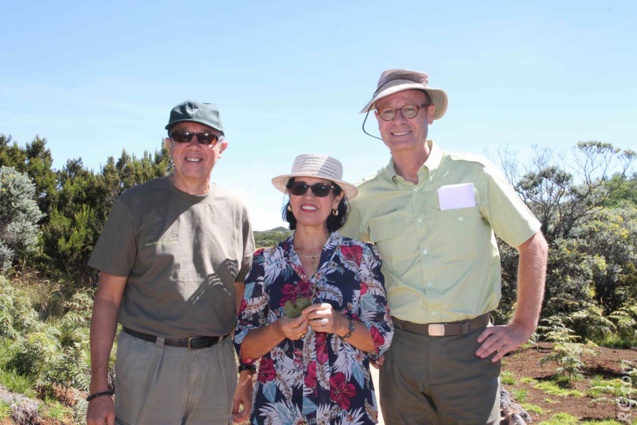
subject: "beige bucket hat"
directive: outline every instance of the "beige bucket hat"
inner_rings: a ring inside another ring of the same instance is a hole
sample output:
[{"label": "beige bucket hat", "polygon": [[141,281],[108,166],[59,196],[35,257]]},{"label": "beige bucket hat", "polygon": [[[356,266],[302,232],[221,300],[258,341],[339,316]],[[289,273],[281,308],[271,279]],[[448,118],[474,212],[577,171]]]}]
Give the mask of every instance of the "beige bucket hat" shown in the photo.
[{"label": "beige bucket hat", "polygon": [[342,163],[338,160],[325,154],[301,154],[296,157],[294,161],[291,173],[278,176],[272,179],[273,184],[280,192],[287,193],[286,185],[291,177],[311,177],[329,180],[339,185],[343,190],[348,199],[352,199],[357,195],[358,191],[355,186],[342,180],[343,170]]},{"label": "beige bucket hat", "polygon": [[375,102],[390,95],[406,90],[414,89],[425,91],[429,96],[435,107],[434,115],[433,119],[440,119],[445,113],[447,108],[448,100],[446,92],[442,89],[432,88],[428,86],[429,74],[403,69],[391,69],[383,72],[380,77],[378,82],[377,89],[374,93],[373,97],[360,112],[365,114],[371,110],[376,109]]}]

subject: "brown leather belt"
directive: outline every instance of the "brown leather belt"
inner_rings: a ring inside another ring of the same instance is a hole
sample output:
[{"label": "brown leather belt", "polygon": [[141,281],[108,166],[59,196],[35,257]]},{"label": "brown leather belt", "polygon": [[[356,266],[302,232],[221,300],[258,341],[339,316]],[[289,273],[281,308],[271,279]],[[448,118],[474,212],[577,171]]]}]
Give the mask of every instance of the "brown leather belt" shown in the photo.
[{"label": "brown leather belt", "polygon": [[435,337],[461,335],[466,334],[474,330],[486,327],[490,321],[490,313],[486,313],[466,321],[443,323],[419,324],[401,320],[392,316],[393,321],[395,326],[403,330],[410,331]]},{"label": "brown leather belt", "polygon": [[[197,336],[179,339],[171,339],[165,338],[163,344],[167,346],[181,347],[190,349],[190,350],[210,347],[216,344],[228,335],[219,337],[217,336]],[[123,331],[132,336],[140,339],[154,343],[157,341],[158,337],[156,336],[136,331],[123,327]]]}]

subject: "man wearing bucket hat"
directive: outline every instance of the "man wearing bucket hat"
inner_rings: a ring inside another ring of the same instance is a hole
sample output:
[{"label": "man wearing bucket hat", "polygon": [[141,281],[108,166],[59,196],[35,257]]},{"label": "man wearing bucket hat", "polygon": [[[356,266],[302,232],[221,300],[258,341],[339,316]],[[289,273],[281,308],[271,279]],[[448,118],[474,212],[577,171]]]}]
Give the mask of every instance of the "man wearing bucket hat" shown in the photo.
[{"label": "man wearing bucket hat", "polygon": [[[390,163],[373,177],[358,186],[359,196],[352,202],[350,215],[342,233],[375,244],[381,254],[389,304],[396,331],[392,345],[386,354],[380,373],[381,408],[386,423],[397,424],[433,423],[440,424],[499,424],[499,378],[501,357],[527,341],[536,328],[542,301],[548,248],[537,220],[496,168],[479,156],[445,151],[428,138],[428,126],[445,115],[448,95],[443,90],[429,87],[427,74],[403,69],[392,69],[382,73],[373,96],[361,113],[374,112],[382,139],[391,152]],[[500,262],[495,235],[519,251],[517,305],[510,324],[490,327],[489,313],[497,308],[501,295]]]},{"label": "man wearing bucket hat", "polygon": [[320,154],[304,154],[296,157],[291,173],[276,176],[272,181],[276,188],[290,197],[283,210],[283,218],[289,222],[294,235],[272,248],[260,249],[255,252],[251,270],[246,280],[245,297],[241,307],[235,342],[242,361],[248,363],[260,359],[251,424],[375,424],[378,413],[369,367],[369,359],[377,359],[389,347],[393,333],[393,328],[387,307],[380,260],[373,245],[341,236],[337,231],[347,219],[347,200],[356,197],[357,191],[354,186],[342,180],[342,164],[334,158]]},{"label": "man wearing bucket hat", "polygon": [[[87,420],[88,424],[231,424],[233,411],[237,420],[244,420],[247,413],[238,414],[238,402],[250,410],[252,391],[251,371],[242,371],[239,386],[231,334],[236,325],[237,301],[242,298],[244,277],[249,271],[254,242],[246,207],[233,196],[210,181],[212,169],[228,145],[217,107],[208,103],[186,101],[174,107],[170,113],[165,144],[175,165],[172,174],[128,189],[117,199],[88,263],[100,272],[91,325],[91,380]],[[108,380],[109,358],[118,322],[122,325],[117,347],[115,385],[117,393],[113,404],[113,390]],[[232,401],[236,386],[235,407]]]}]

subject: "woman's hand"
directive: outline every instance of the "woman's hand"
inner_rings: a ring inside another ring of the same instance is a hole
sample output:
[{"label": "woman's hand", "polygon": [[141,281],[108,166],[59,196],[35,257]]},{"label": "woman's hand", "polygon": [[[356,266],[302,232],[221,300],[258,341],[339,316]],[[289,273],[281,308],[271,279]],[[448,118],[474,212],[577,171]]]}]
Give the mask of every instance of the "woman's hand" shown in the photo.
[{"label": "woman's hand", "polygon": [[292,340],[298,340],[303,338],[307,332],[308,328],[308,318],[303,314],[296,318],[289,318],[284,316],[278,319],[275,323],[279,328],[280,333],[286,338]]},{"label": "woman's hand", "polygon": [[304,338],[308,330],[308,319],[304,314],[296,318],[281,317],[274,322],[262,327],[251,330],[247,333],[243,341],[241,349],[241,359],[257,359],[268,353],[282,341],[286,339],[295,341]]},{"label": "woman's hand", "polygon": [[307,317],[310,327],[316,332],[322,332],[336,334],[347,334],[348,321],[346,317],[333,309],[331,304],[327,303],[323,303],[321,304],[314,304],[307,307],[303,312],[303,316]]}]

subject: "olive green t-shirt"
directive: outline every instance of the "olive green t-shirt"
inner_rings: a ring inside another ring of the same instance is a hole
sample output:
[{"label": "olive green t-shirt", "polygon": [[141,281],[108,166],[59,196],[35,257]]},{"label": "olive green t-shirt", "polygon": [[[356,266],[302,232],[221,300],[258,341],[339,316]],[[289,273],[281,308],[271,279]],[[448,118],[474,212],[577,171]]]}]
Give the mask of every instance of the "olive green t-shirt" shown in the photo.
[{"label": "olive green t-shirt", "polygon": [[128,277],[119,313],[119,322],[124,326],[137,331],[170,338],[182,338],[196,335],[213,336],[226,335],[234,329],[237,318],[234,281],[243,281],[249,269],[254,249],[254,240],[246,208],[232,195],[212,183],[208,194],[201,196],[190,195],[175,188],[168,178],[159,178],[126,190],[115,203],[89,261],[90,266],[112,275]]},{"label": "olive green t-shirt", "polygon": [[345,225],[340,231],[343,235],[375,243],[381,255],[389,306],[394,317],[416,323],[434,323],[460,321],[472,318],[497,308],[501,295],[501,269],[499,252],[494,234],[513,247],[519,246],[540,230],[541,225],[499,171],[482,157],[469,154],[445,152],[430,140],[431,153],[418,172],[419,181],[416,185],[396,175],[393,161],[372,178],[358,186],[359,195],[351,201],[351,211]]}]

